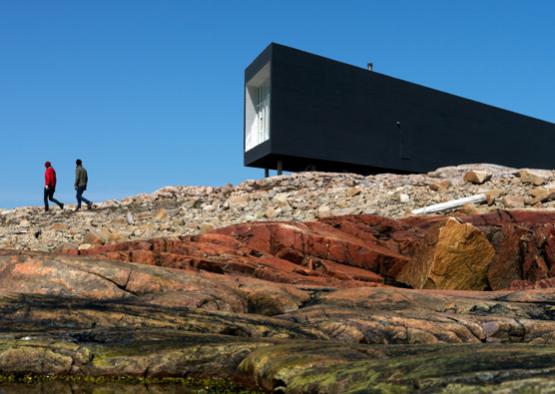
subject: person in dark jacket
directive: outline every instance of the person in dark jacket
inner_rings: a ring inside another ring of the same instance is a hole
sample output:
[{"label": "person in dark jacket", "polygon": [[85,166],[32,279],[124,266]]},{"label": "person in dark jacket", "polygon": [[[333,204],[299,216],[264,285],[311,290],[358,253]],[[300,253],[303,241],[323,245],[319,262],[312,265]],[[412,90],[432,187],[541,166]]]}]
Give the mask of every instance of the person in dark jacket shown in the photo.
[{"label": "person in dark jacket", "polygon": [[86,169],[84,168],[80,159],[77,159],[76,162],[75,184],[74,184],[76,192],[77,204],[76,210],[80,210],[82,201],[87,204],[88,209],[91,209],[94,204],[83,196],[83,192],[86,190],[88,181],[88,175]]},{"label": "person in dark jacket", "polygon": [[46,160],[45,165],[46,168],[45,173],[44,200],[45,212],[49,211],[49,206],[48,201],[51,201],[58,205],[62,209],[64,208],[64,204],[55,199],[54,196],[56,185],[56,173],[50,162]]}]

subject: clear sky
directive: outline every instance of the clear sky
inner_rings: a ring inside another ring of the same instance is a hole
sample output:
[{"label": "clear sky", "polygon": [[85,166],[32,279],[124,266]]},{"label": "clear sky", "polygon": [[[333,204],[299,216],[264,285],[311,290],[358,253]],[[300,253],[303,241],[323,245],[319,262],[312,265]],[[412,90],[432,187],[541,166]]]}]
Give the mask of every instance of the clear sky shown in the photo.
[{"label": "clear sky", "polygon": [[0,0],[0,207],[42,204],[44,160],[52,161],[59,177],[57,196],[66,202],[74,202],[73,182],[74,160],[82,158],[90,176],[88,195],[93,201],[152,191],[166,185],[222,185],[262,176],[262,170],[243,168],[242,144],[243,70],[271,42],[277,42],[362,67],[372,60],[378,72],[555,122],[555,2],[549,0],[367,1],[293,1],[81,0]]}]

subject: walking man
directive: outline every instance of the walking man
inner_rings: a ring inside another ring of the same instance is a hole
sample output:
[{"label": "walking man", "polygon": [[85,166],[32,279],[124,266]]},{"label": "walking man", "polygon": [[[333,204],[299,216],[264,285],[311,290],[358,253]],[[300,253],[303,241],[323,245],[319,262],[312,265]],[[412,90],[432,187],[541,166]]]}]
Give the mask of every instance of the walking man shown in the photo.
[{"label": "walking man", "polygon": [[54,196],[56,184],[56,173],[50,162],[46,160],[45,165],[46,168],[45,173],[44,200],[45,212],[49,211],[49,206],[48,201],[51,201],[58,205],[62,209],[64,208],[64,204],[55,199]]},{"label": "walking man", "polygon": [[88,181],[88,177],[86,169],[82,166],[82,162],[79,158],[76,161],[75,188],[76,192],[77,204],[76,211],[80,209],[82,201],[87,204],[88,209],[92,209],[93,203],[84,197],[83,198],[83,193],[86,189]]}]

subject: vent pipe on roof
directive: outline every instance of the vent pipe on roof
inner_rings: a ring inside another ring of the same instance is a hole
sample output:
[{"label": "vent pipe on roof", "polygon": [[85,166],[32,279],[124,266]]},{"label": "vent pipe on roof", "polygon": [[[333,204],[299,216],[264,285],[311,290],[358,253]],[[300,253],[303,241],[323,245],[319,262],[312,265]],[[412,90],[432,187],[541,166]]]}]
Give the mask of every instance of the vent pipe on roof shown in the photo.
[{"label": "vent pipe on roof", "polygon": [[368,72],[369,71],[373,71],[374,64],[372,62],[368,62],[367,65]]}]

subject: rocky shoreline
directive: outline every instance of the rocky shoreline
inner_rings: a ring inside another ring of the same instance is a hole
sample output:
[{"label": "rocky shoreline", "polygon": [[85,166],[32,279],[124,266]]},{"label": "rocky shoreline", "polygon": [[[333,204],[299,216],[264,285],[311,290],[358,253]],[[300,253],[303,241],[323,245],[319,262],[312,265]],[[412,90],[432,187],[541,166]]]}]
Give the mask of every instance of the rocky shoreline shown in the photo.
[{"label": "rocky shoreline", "polygon": [[[310,173],[264,179],[220,188],[170,187],[154,193],[100,204],[96,211],[43,213],[39,208],[22,208],[0,213],[0,388],[6,392],[29,392],[56,387],[59,392],[94,391],[116,382],[132,383],[122,392],[174,392],[401,393],[415,392],[470,393],[554,392],[555,386],[555,210],[551,210],[551,184],[555,173],[477,165],[447,168],[423,175],[382,175],[365,177],[349,174]],[[411,209],[479,193],[489,195],[484,205],[466,206],[435,216],[410,216]],[[17,384],[32,383],[28,391]]]},{"label": "rocky shoreline", "polygon": [[[55,251],[61,247],[76,247],[134,240],[197,234],[234,224],[256,221],[307,221],[325,217],[358,214],[371,214],[393,218],[409,216],[412,209],[481,193],[490,193],[489,206],[465,207],[468,212],[482,212],[494,209],[555,209],[555,171],[538,170],[528,171],[483,164],[442,168],[427,174],[400,175],[383,174],[364,177],[357,174],[303,173],[246,181],[236,186],[210,187],[176,186],[166,187],[153,193],[132,196],[119,201],[113,200],[100,203],[94,211],[72,212],[71,207],[63,211],[54,208],[46,215],[40,207],[27,207],[0,211],[0,248],[32,250]],[[491,176],[483,184],[476,184],[464,179],[470,171],[482,171]]]},{"label": "rocky shoreline", "polygon": [[71,376],[90,381],[108,379],[157,379],[167,377],[225,377],[262,391],[295,393],[382,392],[516,392],[537,388],[553,388],[555,371],[554,289],[489,291],[415,290],[383,286],[335,288],[318,286],[282,284],[245,276],[231,275],[80,257],[23,252],[3,252],[0,261],[3,268],[0,303],[0,368],[6,376]]}]

